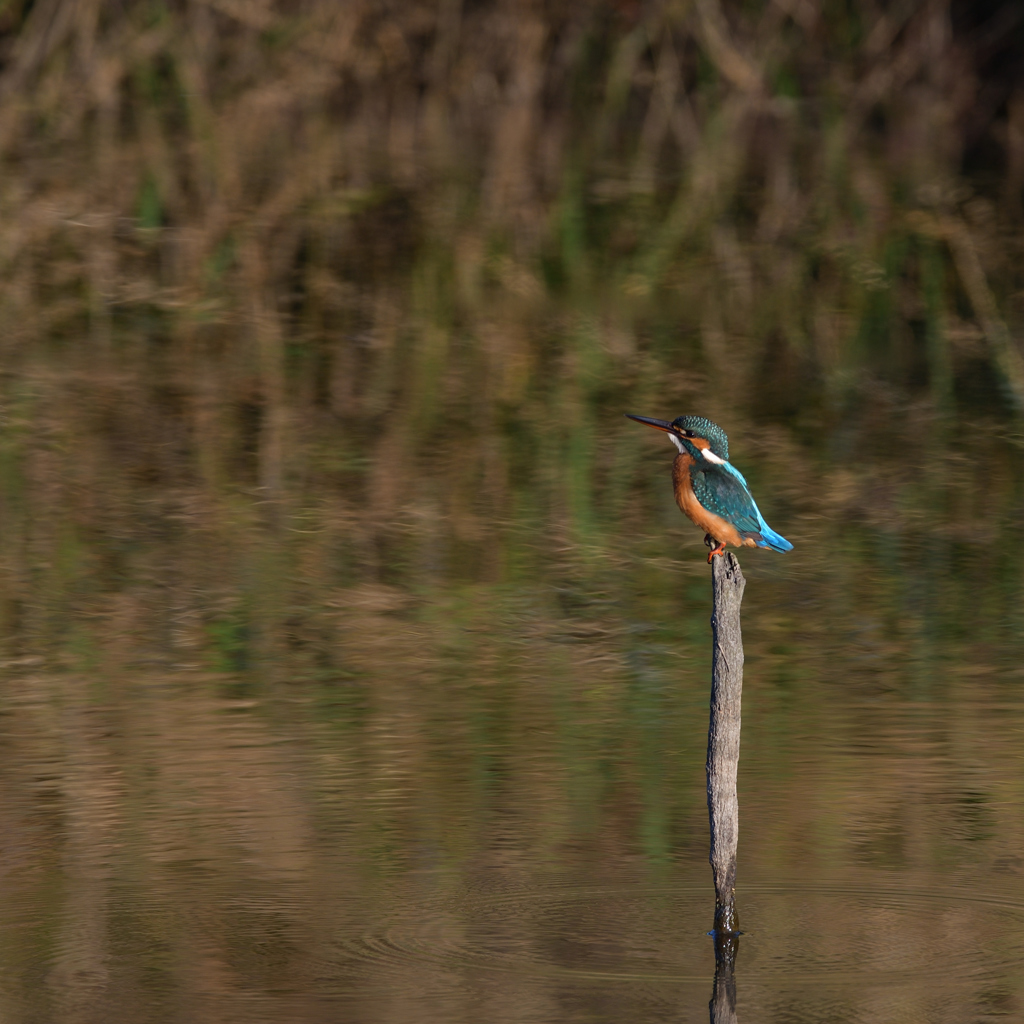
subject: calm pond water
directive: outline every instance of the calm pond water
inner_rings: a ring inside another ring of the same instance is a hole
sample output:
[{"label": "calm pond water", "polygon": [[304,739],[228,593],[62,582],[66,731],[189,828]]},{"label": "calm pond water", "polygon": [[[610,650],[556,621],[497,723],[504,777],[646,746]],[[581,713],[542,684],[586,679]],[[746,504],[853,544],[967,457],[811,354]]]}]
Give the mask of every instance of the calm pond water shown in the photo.
[{"label": "calm pond water", "polygon": [[[699,534],[671,506],[668,444],[617,420],[607,429],[633,468],[619,541],[609,544],[599,516],[576,542],[535,520],[502,519],[501,572],[425,554],[329,591],[322,608],[334,661],[277,676],[263,672],[257,639],[226,617],[210,627],[215,657],[155,629],[129,649],[111,639],[145,597],[99,601],[98,641],[68,640],[61,659],[14,653],[5,663],[1,758],[4,912],[0,925],[0,996],[6,1021],[706,1021],[714,968],[704,775],[710,655],[710,579]],[[1024,1017],[1024,697],[1014,438],[979,425],[969,461],[955,444],[917,454],[907,493],[877,452],[840,474],[812,454],[788,457],[769,436],[739,430],[732,459],[749,473],[768,520],[796,543],[791,555],[744,552],[746,665],[742,751],[737,1012],[739,1021],[962,1022]],[[893,518],[847,514],[852,502],[868,492]],[[179,535],[165,557],[187,559]]]},{"label": "calm pond water", "polygon": [[700,533],[674,508],[668,440],[622,416],[704,415],[720,424],[768,522],[796,545],[788,555],[744,550],[744,673],[735,1019],[746,1024],[961,1024],[1024,1019],[1024,193],[1024,21],[1009,0],[523,3],[182,0],[17,0],[0,5],[0,970],[0,1024],[611,1024],[708,1021],[715,966],[704,769],[710,676],[710,576]]}]

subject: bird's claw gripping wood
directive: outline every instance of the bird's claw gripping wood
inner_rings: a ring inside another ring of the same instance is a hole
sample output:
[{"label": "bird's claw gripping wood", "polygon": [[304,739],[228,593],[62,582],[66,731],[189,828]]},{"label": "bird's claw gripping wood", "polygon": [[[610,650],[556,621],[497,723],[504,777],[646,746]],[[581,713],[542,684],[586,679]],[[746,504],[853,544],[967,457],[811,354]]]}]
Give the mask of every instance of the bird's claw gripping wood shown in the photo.
[{"label": "bird's claw gripping wood", "polygon": [[717,555],[723,555],[725,551],[726,546],[725,542],[719,542],[709,534],[705,534],[704,544],[710,549],[707,559],[708,565],[712,564],[713,557]]}]

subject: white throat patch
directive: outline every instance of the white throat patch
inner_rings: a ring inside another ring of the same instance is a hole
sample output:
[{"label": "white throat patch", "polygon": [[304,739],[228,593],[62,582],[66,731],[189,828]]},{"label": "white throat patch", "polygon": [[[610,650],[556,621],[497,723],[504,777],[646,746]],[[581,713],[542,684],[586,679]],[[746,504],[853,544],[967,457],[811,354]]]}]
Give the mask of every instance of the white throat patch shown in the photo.
[{"label": "white throat patch", "polygon": [[712,463],[720,465],[724,464],[726,460],[724,460],[715,454],[709,449],[703,449],[702,452],[703,457]]},{"label": "white throat patch", "polygon": [[674,444],[680,452],[686,452],[684,446],[679,438],[673,434],[669,433],[669,438]]}]

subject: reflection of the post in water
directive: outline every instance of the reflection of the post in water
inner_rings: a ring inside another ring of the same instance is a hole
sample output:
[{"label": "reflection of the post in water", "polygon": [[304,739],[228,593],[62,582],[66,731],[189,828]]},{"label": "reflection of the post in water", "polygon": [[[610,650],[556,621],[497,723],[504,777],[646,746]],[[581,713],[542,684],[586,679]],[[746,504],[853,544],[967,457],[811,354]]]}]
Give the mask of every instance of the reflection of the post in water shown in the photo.
[{"label": "reflection of the post in water", "polygon": [[739,942],[739,932],[722,933],[713,932],[716,964],[712,995],[709,1005],[711,1024],[737,1024],[736,1001],[735,965]]}]

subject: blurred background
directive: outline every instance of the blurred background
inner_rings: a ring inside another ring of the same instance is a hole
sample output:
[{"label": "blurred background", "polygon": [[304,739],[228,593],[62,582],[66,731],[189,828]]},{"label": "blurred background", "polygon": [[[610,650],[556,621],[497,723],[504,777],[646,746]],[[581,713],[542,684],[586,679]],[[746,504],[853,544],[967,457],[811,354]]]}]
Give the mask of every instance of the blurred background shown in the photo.
[{"label": "blurred background", "polygon": [[700,414],[720,423],[769,523],[796,544],[792,554],[744,553],[747,664],[741,793],[739,1014],[749,1021],[976,1021],[1024,1015],[1024,760],[1024,471],[1024,7],[1011,0],[394,0],[6,0],[0,7],[0,854],[7,908],[0,924],[0,1006],[7,1021],[705,1020],[713,961],[703,768],[710,658],[710,586],[701,537],[671,500],[669,444],[621,416]]}]

